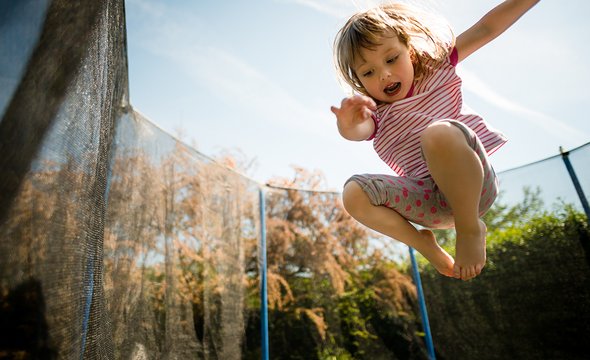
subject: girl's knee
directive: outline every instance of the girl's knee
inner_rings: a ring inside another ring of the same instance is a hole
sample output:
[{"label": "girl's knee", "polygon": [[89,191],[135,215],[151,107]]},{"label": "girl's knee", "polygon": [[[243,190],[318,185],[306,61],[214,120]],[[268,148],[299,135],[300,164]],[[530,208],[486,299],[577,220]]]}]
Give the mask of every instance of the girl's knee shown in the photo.
[{"label": "girl's knee", "polygon": [[454,142],[466,142],[465,136],[461,130],[449,122],[443,121],[439,122],[436,122],[430,125],[423,131],[420,141],[423,150],[427,152],[431,150],[437,150],[445,147]]},{"label": "girl's knee", "polygon": [[344,207],[349,214],[354,216],[354,215],[362,205],[364,202],[368,201],[367,197],[361,187],[356,181],[350,181],[345,184],[342,195],[342,199]]}]

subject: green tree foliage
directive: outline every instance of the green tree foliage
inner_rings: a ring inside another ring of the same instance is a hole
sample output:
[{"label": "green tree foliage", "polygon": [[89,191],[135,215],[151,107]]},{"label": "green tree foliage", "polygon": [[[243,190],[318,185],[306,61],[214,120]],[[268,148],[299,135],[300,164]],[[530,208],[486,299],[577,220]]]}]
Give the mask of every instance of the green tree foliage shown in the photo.
[{"label": "green tree foliage", "polygon": [[[423,340],[419,335],[419,320],[416,316],[416,292],[410,277],[401,273],[398,266],[379,251],[371,250],[371,238],[375,236],[350,217],[344,210],[338,194],[319,192],[276,189],[267,193],[268,273],[269,302],[271,314],[270,323],[271,358],[276,359],[384,359],[425,358]],[[296,167],[294,179],[274,179],[273,184],[280,188],[317,189],[322,183],[322,176]]]},{"label": "green tree foliage", "polygon": [[582,359],[587,357],[587,344],[580,340],[590,337],[590,272],[588,256],[583,247],[590,239],[590,232],[586,217],[569,206],[564,206],[552,214],[539,212],[531,216],[531,209],[538,205],[534,193],[528,192],[529,199],[513,208],[503,207],[498,211],[494,229],[488,236],[488,262],[481,275],[467,283],[443,277],[430,267],[422,268],[423,283],[431,322],[434,341],[441,359]]},{"label": "green tree foliage", "polygon": [[[544,204],[541,196],[541,192],[540,188],[532,189],[526,186],[523,190],[523,201],[514,205],[509,205],[502,202],[502,192],[495,203],[484,216],[483,219],[487,227],[488,233],[493,233],[497,231],[501,231],[508,227],[516,227],[526,223],[535,216],[541,214]],[[450,252],[454,254],[455,234],[454,229],[447,229],[443,230],[434,230],[438,242]]]},{"label": "green tree foliage", "polygon": [[[103,341],[99,336],[109,336],[115,358],[141,358],[149,355],[157,358],[260,359],[259,235],[259,186],[229,170],[246,171],[253,163],[224,154],[217,162],[201,158],[178,142],[158,157],[139,148],[120,149],[113,159],[102,243],[86,243],[88,229],[102,228],[90,210],[96,210],[86,186],[90,174],[76,168],[75,162],[67,159],[30,175],[0,232],[2,254],[8,254],[1,263],[0,303],[3,317],[23,328],[42,331],[39,348],[66,358],[70,348],[59,345],[79,337],[91,263],[95,281],[88,338]],[[297,168],[293,179],[273,179],[274,188],[265,187],[267,216],[268,291],[270,312],[270,350],[272,359],[427,359],[413,281],[383,245],[395,243],[363,228],[344,211],[339,194],[315,191],[324,185],[322,175]],[[586,218],[566,206],[556,214],[542,214],[539,191],[526,190],[524,202],[515,206],[496,205],[486,216],[489,232],[488,263],[481,276],[467,283],[442,277],[428,265],[423,268],[423,280],[438,353],[440,359],[503,358],[582,358],[584,343],[576,340],[590,336],[590,280],[587,257],[581,244],[590,243]],[[23,298],[37,298],[25,312],[33,315],[14,320]],[[452,247],[452,232],[438,237]],[[81,344],[72,342],[68,345],[78,351]],[[306,188],[314,191],[288,190],[284,188]],[[34,341],[15,332],[13,337]]]}]

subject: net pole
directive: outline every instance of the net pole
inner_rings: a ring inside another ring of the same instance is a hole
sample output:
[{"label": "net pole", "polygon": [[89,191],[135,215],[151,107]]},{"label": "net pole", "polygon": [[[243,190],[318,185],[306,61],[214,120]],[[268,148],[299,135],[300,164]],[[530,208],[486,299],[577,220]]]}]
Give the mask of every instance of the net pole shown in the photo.
[{"label": "net pole", "polygon": [[267,277],[267,259],[266,232],[265,209],[265,197],[262,188],[259,192],[260,214],[260,258],[260,280],[261,288],[260,286],[261,308],[261,350],[262,360],[269,360],[269,347],[268,324]]},{"label": "net pole", "polygon": [[424,330],[425,336],[426,345],[430,360],[436,360],[434,346],[431,334],[427,311],[421,280],[413,248],[408,246],[412,267],[412,271],[415,284],[417,291],[418,298],[422,322]]},{"label": "net pole", "polygon": [[91,308],[94,290],[94,251],[91,250],[86,264],[85,289],[85,300],[83,320],[82,328],[80,360],[83,360],[85,355],[90,315]]}]

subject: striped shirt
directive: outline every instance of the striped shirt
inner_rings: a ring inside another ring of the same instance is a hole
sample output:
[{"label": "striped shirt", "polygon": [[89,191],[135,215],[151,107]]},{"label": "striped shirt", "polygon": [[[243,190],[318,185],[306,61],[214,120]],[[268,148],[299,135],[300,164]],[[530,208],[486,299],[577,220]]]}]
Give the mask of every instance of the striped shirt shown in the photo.
[{"label": "striped shirt", "polygon": [[427,126],[438,120],[451,119],[462,122],[475,132],[489,155],[495,151],[507,141],[505,136],[485,122],[481,116],[477,114],[464,104],[462,98],[461,85],[462,81],[455,71],[455,67],[457,63],[457,51],[455,47],[447,60],[436,69],[432,64],[426,64],[424,76],[420,79],[415,81],[408,97],[390,104],[379,104],[374,115],[376,129],[372,137],[374,149],[383,161],[398,175],[416,178],[426,178],[430,176],[426,163],[422,157],[420,142],[421,135]]}]

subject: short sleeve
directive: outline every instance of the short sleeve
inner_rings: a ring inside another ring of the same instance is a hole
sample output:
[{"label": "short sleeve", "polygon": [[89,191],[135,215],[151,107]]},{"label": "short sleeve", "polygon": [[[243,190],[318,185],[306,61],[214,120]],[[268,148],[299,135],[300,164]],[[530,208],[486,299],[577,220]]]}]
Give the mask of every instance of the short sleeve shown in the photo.
[{"label": "short sleeve", "polygon": [[458,61],[458,52],[456,47],[453,47],[453,48],[450,53],[449,57],[449,61],[451,65],[455,67],[457,65]]},{"label": "short sleeve", "polygon": [[373,134],[368,138],[367,137],[366,141],[370,141],[374,139],[376,135],[378,128],[379,121],[376,115],[373,113],[371,116],[374,122],[375,126]]}]

